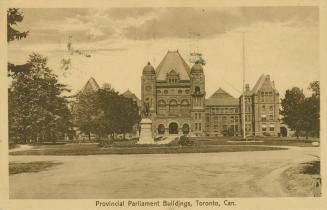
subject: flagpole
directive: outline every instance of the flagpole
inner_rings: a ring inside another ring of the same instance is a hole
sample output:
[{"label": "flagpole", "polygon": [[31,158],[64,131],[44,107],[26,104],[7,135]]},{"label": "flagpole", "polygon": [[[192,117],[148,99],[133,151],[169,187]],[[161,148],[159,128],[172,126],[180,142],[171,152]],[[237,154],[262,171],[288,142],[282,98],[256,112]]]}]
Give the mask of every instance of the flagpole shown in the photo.
[{"label": "flagpole", "polygon": [[244,32],[242,32],[242,50],[243,54],[242,58],[243,68],[243,98],[242,102],[243,110],[242,116],[243,120],[242,119],[243,123],[243,139],[247,140],[246,139],[246,135],[245,126],[246,121],[245,123],[245,49],[244,36]]}]

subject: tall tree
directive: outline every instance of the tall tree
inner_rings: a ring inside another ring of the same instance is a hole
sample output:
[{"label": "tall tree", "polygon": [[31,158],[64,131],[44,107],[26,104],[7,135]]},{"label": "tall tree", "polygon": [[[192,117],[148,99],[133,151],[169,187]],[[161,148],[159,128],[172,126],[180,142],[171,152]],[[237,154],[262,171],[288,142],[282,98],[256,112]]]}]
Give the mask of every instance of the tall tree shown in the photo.
[{"label": "tall tree", "polygon": [[18,141],[26,143],[34,141],[45,140],[49,140],[54,141],[59,138],[63,138],[63,135],[72,133],[72,125],[71,116],[66,98],[61,95],[65,91],[69,91],[66,87],[58,82],[57,77],[47,66],[47,59],[38,54],[31,54],[27,63],[30,67],[30,71],[22,73],[18,73],[14,75],[14,79],[9,90],[9,136],[11,140]]},{"label": "tall tree", "polygon": [[296,87],[286,91],[285,97],[281,102],[282,107],[281,114],[283,115],[283,119],[284,123],[288,125],[291,129],[296,131],[297,137],[301,131],[305,133],[306,139],[309,136],[319,136],[320,130],[320,92],[319,81],[314,81],[310,83],[309,88],[312,92],[312,95],[308,97],[304,97],[303,91]]},{"label": "tall tree", "polygon": [[140,118],[138,108],[136,102],[129,98],[127,98],[121,95],[116,91],[110,87],[110,85],[105,84],[102,88],[97,91],[86,94],[81,94],[78,98],[77,102],[74,106],[74,113],[76,121],[76,125],[79,127],[82,132],[90,135],[92,133],[97,135],[101,139],[105,139],[108,135],[113,136],[116,134],[124,134],[128,132],[132,131],[133,127],[139,122]]},{"label": "tall tree", "polygon": [[281,100],[281,104],[282,108],[281,113],[283,116],[283,122],[288,125],[291,129],[295,131],[296,136],[298,136],[303,126],[302,107],[303,109],[302,103],[303,103],[305,99],[305,95],[303,94],[303,90],[300,89],[296,87],[294,87],[290,90],[286,90],[285,97]]},{"label": "tall tree", "polygon": [[[18,23],[22,22],[24,18],[23,14],[19,9],[13,8],[9,8],[7,11],[7,41],[8,43],[15,40],[20,40],[27,37],[29,31],[22,31],[22,32],[16,29],[15,27]],[[24,72],[29,71],[30,67],[28,64],[19,65],[11,64],[13,63],[8,63],[8,76],[12,75],[10,74],[15,74],[19,72]]]},{"label": "tall tree", "polygon": [[7,41],[9,42],[15,40],[19,40],[26,37],[28,35],[29,31],[24,31],[22,32],[17,30],[14,26],[18,25],[16,24],[22,22],[24,17],[22,12],[15,8],[9,8],[7,11]]},{"label": "tall tree", "polygon": [[306,128],[306,135],[308,136],[310,132],[311,134],[316,136],[319,137],[320,133],[320,86],[319,81],[314,81],[312,82],[311,82],[308,89],[312,91],[312,95],[305,100],[304,109],[306,110],[306,114],[304,115],[308,124]]},{"label": "tall tree", "polygon": [[136,102],[130,98],[127,98],[121,95],[120,95],[118,99],[119,101],[119,107],[117,107],[117,112],[118,116],[117,123],[117,133],[121,133],[124,134],[124,138],[126,133],[131,132],[136,124],[138,124],[141,118],[139,114],[139,112],[138,107]]},{"label": "tall tree", "polygon": [[94,132],[96,128],[96,120],[100,114],[99,106],[98,101],[98,96],[96,92],[85,92],[87,93],[80,92],[77,97],[77,101],[73,104],[72,110],[74,118],[74,123],[78,128],[79,126],[80,131],[88,135],[89,140],[91,140],[91,133],[95,133]]}]

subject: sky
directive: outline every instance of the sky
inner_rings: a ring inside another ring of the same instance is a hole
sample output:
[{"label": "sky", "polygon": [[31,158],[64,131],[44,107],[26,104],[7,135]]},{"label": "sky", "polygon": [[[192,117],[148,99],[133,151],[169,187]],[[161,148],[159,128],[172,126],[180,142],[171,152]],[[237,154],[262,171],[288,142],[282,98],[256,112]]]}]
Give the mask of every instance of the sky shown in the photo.
[{"label": "sky", "polygon": [[[75,92],[82,88],[88,79],[92,77],[100,84],[109,83],[113,88],[122,93],[128,89],[140,97],[142,68],[149,62],[156,68],[168,50],[178,50],[185,60],[191,66],[189,62],[191,52],[201,52],[206,62],[204,69],[206,80],[206,93],[208,98],[220,87],[235,97],[239,97],[242,90],[242,72],[243,66],[242,36],[244,32],[245,60],[245,79],[251,89],[262,74],[269,74],[271,79],[275,81],[276,87],[282,97],[286,90],[295,86],[302,88],[309,95],[307,88],[310,82],[319,79],[319,7],[216,7],[202,8],[198,7],[156,8],[106,8],[102,9],[66,8],[35,8],[21,9],[24,15],[24,20],[15,26],[18,30],[30,30],[28,38],[11,42],[8,46],[8,61],[17,64],[24,64],[28,59],[28,55],[35,52],[48,57],[48,65],[58,76],[60,82],[67,85]],[[76,54],[72,55],[68,54],[67,45],[69,35],[74,49],[85,50],[91,57]],[[71,59],[71,68],[66,74],[62,68],[61,59]]]}]

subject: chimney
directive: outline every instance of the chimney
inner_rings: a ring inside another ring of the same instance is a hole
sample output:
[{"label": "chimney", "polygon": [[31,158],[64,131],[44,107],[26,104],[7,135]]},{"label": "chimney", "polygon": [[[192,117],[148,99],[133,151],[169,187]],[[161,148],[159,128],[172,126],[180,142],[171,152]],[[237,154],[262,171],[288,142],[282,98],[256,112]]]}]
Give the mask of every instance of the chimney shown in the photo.
[{"label": "chimney", "polygon": [[245,84],[245,91],[250,91],[250,87],[249,84]]}]

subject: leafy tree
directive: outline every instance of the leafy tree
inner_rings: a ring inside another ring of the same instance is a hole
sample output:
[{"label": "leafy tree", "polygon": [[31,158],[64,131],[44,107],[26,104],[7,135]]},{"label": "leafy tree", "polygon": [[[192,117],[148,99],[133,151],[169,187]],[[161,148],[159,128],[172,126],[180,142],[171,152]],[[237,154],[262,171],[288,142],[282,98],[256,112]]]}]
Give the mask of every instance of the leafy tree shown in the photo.
[{"label": "leafy tree", "polygon": [[320,86],[319,81],[315,81],[311,82],[309,86],[309,90],[311,90],[313,92],[312,97],[318,97],[319,99],[320,95]]},{"label": "leafy tree", "polygon": [[72,110],[74,118],[75,126],[79,127],[80,131],[88,135],[89,136],[89,140],[91,140],[91,133],[95,132],[96,126],[95,121],[100,113],[98,105],[98,100],[96,92],[92,92],[82,93],[82,92],[78,94],[77,98],[77,102],[73,104]]},{"label": "leafy tree", "polygon": [[118,124],[117,125],[118,118],[117,107],[119,107],[119,103],[118,99],[119,97],[119,93],[117,92],[108,85],[104,85],[99,91],[98,89],[99,104],[102,111],[102,115],[97,119],[97,130],[95,131],[98,135],[103,137],[109,135],[113,136],[117,132],[117,128]]},{"label": "leafy tree", "polygon": [[70,110],[69,112],[67,99],[61,95],[65,91],[69,91],[66,87],[58,82],[57,77],[47,66],[47,58],[35,53],[29,56],[29,59],[27,63],[30,67],[30,71],[22,73],[18,73],[13,76],[14,79],[9,90],[8,97],[9,95],[9,136],[12,141],[26,143],[30,142],[50,140],[51,141],[61,138],[66,134],[72,135],[72,124]]},{"label": "leafy tree", "polygon": [[130,98],[127,98],[121,95],[120,95],[118,99],[119,101],[119,107],[117,107],[118,120],[117,125],[117,133],[121,133],[124,134],[124,138],[125,138],[125,134],[132,131],[135,125],[140,122],[141,116],[140,118],[138,107],[136,102]]},{"label": "leafy tree", "polygon": [[92,133],[96,134],[100,139],[106,139],[108,135],[113,137],[117,134],[124,134],[128,132],[132,131],[133,127],[138,123],[140,119],[138,107],[136,103],[132,99],[119,95],[120,94],[109,86],[111,85],[104,85],[102,88],[95,92],[80,95],[77,102],[74,106],[74,113],[77,125],[83,133],[91,134]]},{"label": "leafy tree", "polygon": [[286,91],[285,97],[281,102],[282,107],[281,114],[283,115],[283,119],[284,123],[288,125],[291,129],[295,131],[296,136],[299,136],[299,132],[303,131],[307,139],[309,135],[319,136],[320,130],[320,92],[319,81],[314,81],[309,85],[309,89],[314,93],[309,97],[305,97],[302,90],[296,87]]},{"label": "leafy tree", "polygon": [[[22,12],[15,8],[9,8],[7,11],[7,42],[10,42],[16,40],[20,40],[27,37],[29,31],[25,31],[21,32],[17,30],[14,26],[18,25],[16,24],[22,22],[24,17]],[[23,72],[28,71],[30,67],[28,64],[18,65],[8,63],[8,75],[15,74],[19,72]]]},{"label": "leafy tree", "polygon": [[319,136],[320,119],[319,112],[320,112],[319,101],[315,100],[317,99],[313,97],[307,97],[309,98],[305,98],[305,99],[301,105],[302,115],[302,129],[305,133],[306,138],[308,138],[309,135]]},{"label": "leafy tree", "polygon": [[281,113],[283,116],[283,122],[288,125],[290,129],[295,130],[295,133],[297,137],[303,126],[302,109],[302,104],[305,98],[305,97],[302,90],[296,87],[294,87],[290,90],[286,90],[285,97],[281,100],[281,104],[282,108]]},{"label": "leafy tree", "polygon": [[22,22],[24,17],[22,12],[19,11],[19,9],[13,8],[9,8],[7,12],[7,41],[9,42],[15,40],[19,40],[26,37],[28,35],[29,31],[20,32],[13,27],[18,24],[16,23]]},{"label": "leafy tree", "polygon": [[306,98],[306,99],[303,106],[305,111],[304,117],[306,118],[305,121],[309,124],[305,127],[306,135],[307,136],[308,136],[310,132],[311,134],[319,137],[320,133],[320,86],[319,81],[314,81],[310,83],[309,88],[312,92],[312,93],[311,97]]}]

